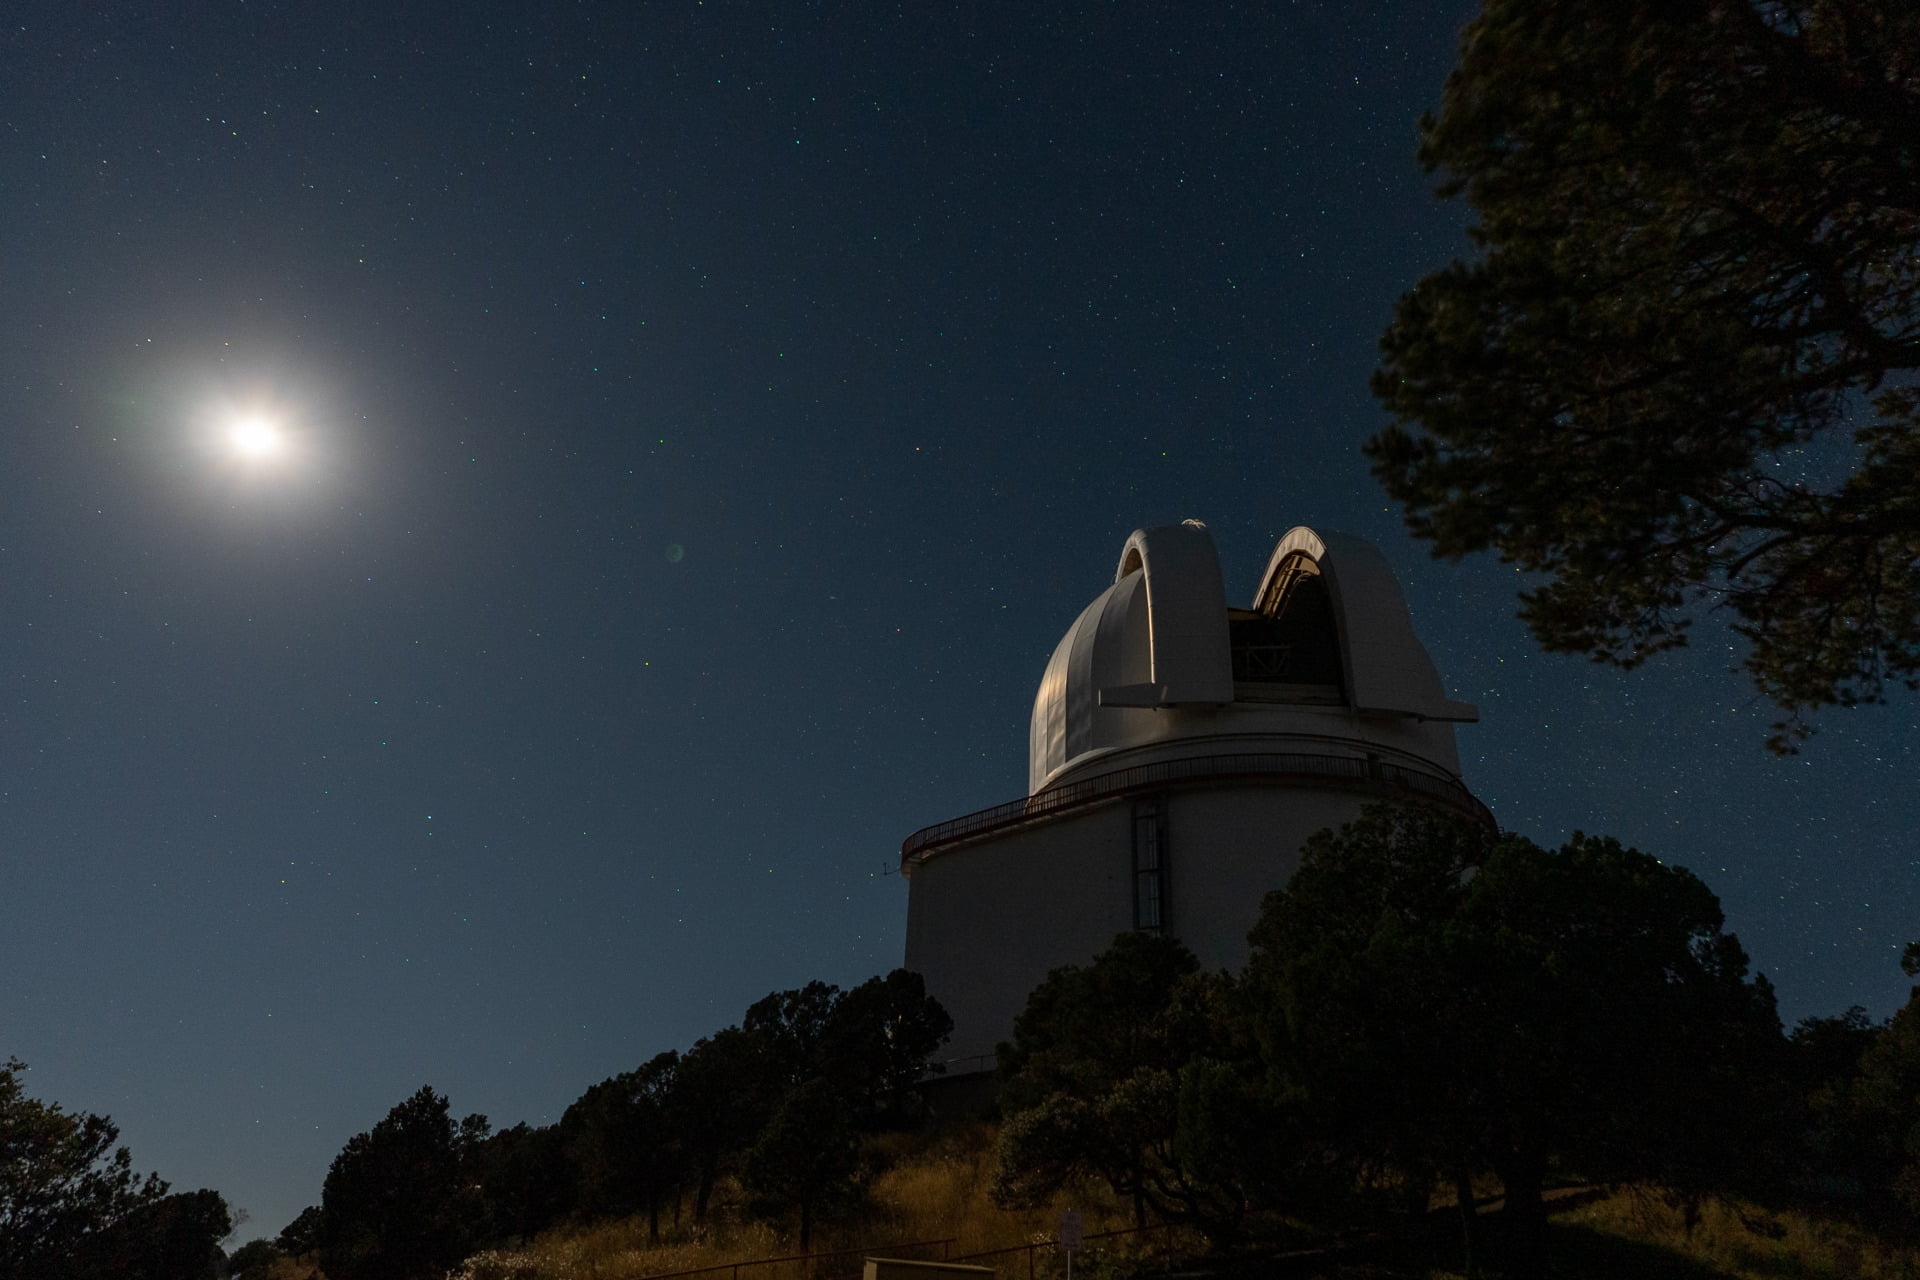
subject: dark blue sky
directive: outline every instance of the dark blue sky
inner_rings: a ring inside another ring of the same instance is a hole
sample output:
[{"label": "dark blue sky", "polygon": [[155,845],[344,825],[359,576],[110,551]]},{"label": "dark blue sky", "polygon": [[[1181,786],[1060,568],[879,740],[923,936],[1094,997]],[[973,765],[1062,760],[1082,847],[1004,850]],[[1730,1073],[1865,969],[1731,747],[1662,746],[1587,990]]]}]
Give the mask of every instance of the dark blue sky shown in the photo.
[{"label": "dark blue sky", "polygon": [[[116,1117],[140,1167],[224,1192],[268,1235],[312,1201],[339,1146],[424,1082],[501,1124],[550,1121],[589,1084],[731,1022],[757,996],[818,977],[847,985],[900,963],[905,897],[895,853],[908,831],[1023,792],[1027,710],[1047,654],[1140,524],[1207,519],[1242,599],[1281,532],[1303,522],[1377,539],[1452,690],[1484,714],[1459,736],[1468,780],[1508,827],[1549,842],[1576,828],[1614,834],[1704,875],[1793,1018],[1905,998],[1896,958],[1920,914],[1911,702],[1830,717],[1798,760],[1764,754],[1768,721],[1710,625],[1693,651],[1626,675],[1539,653],[1512,617],[1515,574],[1489,561],[1440,565],[1405,538],[1358,451],[1383,418],[1364,388],[1394,298],[1464,248],[1463,210],[1436,205],[1413,159],[1415,118],[1438,101],[1465,3],[956,6],[704,3],[390,6],[257,3],[72,5],[31,0],[0,31],[0,789],[0,1052],[28,1060],[33,1094]],[[279,414],[295,451],[276,465],[241,465],[214,438],[223,414],[256,407]]]}]

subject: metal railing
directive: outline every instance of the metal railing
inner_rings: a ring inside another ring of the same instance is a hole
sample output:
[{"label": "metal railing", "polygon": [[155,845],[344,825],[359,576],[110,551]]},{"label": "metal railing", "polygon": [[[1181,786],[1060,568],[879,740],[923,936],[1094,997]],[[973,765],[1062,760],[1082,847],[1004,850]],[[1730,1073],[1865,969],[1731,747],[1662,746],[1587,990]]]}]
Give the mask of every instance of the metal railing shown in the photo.
[{"label": "metal railing", "polygon": [[[1026,1254],[1028,1280],[1037,1280],[1036,1254],[1041,1251],[1052,1253],[1060,1251],[1059,1240],[1050,1238],[1022,1245],[987,1251],[960,1255],[946,1260],[958,1263],[976,1263],[982,1260],[1022,1253]],[[1085,1243],[1119,1237],[1158,1232],[1162,1233],[1161,1249],[1166,1269],[1172,1271],[1174,1224],[1162,1223],[1146,1227],[1126,1228],[1084,1235]]]},{"label": "metal railing", "polygon": [[657,1274],[646,1280],[676,1280],[680,1278],[730,1272],[730,1280],[738,1280],[742,1268],[773,1267],[782,1264],[800,1262],[814,1264],[809,1273],[820,1275],[819,1264],[829,1259],[877,1254],[894,1255],[901,1251],[939,1247],[941,1261],[948,1261],[947,1253],[957,1237],[779,1256],[708,1265],[703,1267]]},{"label": "metal railing", "polygon": [[[1049,1237],[1019,1245],[946,1257],[941,1261],[959,1264],[977,1264],[985,1260],[1025,1253],[1026,1257],[1027,1280],[1038,1280],[1039,1270],[1036,1260],[1040,1253],[1054,1254],[1061,1251],[1058,1239]],[[1121,1237],[1161,1233],[1160,1250],[1167,1269],[1172,1270],[1174,1224],[1162,1223],[1143,1227],[1118,1229],[1084,1235],[1084,1243],[1076,1252],[1095,1252],[1087,1247],[1094,1242]],[[856,1280],[861,1273],[849,1271],[822,1280]],[[887,1256],[878,1249],[849,1251],[872,1257]],[[649,1280],[665,1280],[665,1277],[653,1277]]]},{"label": "metal railing", "polygon": [[1368,757],[1274,752],[1213,755],[1148,763],[1053,788],[914,831],[901,845],[901,864],[925,857],[941,846],[999,830],[1040,821],[1135,792],[1176,784],[1252,777],[1279,784],[1307,782],[1359,788],[1397,790],[1438,802],[1491,829],[1498,828],[1491,811],[1454,778]]}]

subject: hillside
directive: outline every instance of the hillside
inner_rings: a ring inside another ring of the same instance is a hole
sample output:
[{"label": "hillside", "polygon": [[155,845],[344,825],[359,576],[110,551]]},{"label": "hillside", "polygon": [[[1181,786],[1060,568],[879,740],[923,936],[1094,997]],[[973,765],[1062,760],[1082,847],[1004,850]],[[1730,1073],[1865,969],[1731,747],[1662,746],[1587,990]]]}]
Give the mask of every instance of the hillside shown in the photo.
[{"label": "hillside", "polygon": [[[705,1229],[695,1232],[685,1218],[650,1247],[644,1217],[555,1229],[517,1248],[487,1251],[471,1258],[451,1280],[646,1280],[709,1268],[729,1280],[769,1280],[824,1280],[857,1274],[863,1253],[975,1259],[1013,1280],[1064,1275],[1064,1257],[1051,1246],[1064,1204],[1019,1213],[1000,1210],[990,1200],[993,1128],[972,1123],[929,1135],[891,1135],[869,1148],[875,1168],[868,1205],[857,1215],[821,1231],[810,1260],[796,1259],[793,1241],[776,1226],[750,1217],[736,1187],[726,1186]],[[1920,1250],[1881,1240],[1859,1227],[1798,1213],[1770,1213],[1732,1202],[1708,1202],[1690,1228],[1679,1210],[1645,1189],[1595,1189],[1563,1198],[1551,1231],[1555,1274],[1582,1280],[1630,1276],[1647,1280],[1920,1280]],[[1102,1189],[1089,1187],[1071,1198],[1084,1217],[1088,1248],[1075,1256],[1075,1274],[1089,1280],[1178,1270],[1256,1276],[1363,1277],[1367,1280],[1454,1280],[1465,1276],[1451,1205],[1436,1207],[1427,1229],[1402,1240],[1357,1240],[1338,1250],[1316,1250],[1297,1237],[1226,1263],[1208,1263],[1199,1237],[1179,1230],[1131,1231],[1125,1209]],[[308,1259],[279,1262],[270,1280],[324,1280]]]}]

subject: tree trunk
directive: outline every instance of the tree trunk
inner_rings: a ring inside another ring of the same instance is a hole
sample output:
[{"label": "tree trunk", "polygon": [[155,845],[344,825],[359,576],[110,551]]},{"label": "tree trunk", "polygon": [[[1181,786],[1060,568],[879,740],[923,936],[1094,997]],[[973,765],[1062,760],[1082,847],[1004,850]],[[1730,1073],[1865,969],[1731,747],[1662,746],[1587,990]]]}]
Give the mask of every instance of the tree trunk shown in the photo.
[{"label": "tree trunk", "polygon": [[703,1225],[707,1215],[710,1199],[716,1176],[716,1166],[710,1163],[701,1167],[694,1209],[694,1220],[697,1225]]},{"label": "tree trunk", "polygon": [[1402,1212],[1409,1220],[1417,1222],[1423,1219],[1430,1209],[1432,1184],[1430,1180],[1409,1175],[1402,1189]]},{"label": "tree trunk", "polygon": [[1542,1195],[1546,1161],[1535,1153],[1516,1153],[1499,1168],[1505,1199],[1502,1220],[1507,1236],[1507,1275],[1510,1280],[1540,1280],[1545,1274],[1545,1237],[1546,1217]]},{"label": "tree trunk", "polygon": [[1469,1280],[1474,1280],[1477,1274],[1476,1265],[1476,1248],[1479,1236],[1475,1199],[1470,1175],[1465,1168],[1457,1168],[1452,1174],[1461,1226],[1462,1245],[1464,1253],[1463,1274]]},{"label": "tree trunk", "polygon": [[812,1218],[811,1213],[811,1205],[808,1201],[803,1199],[800,1203],[800,1213],[799,1246],[802,1253],[810,1252]]}]

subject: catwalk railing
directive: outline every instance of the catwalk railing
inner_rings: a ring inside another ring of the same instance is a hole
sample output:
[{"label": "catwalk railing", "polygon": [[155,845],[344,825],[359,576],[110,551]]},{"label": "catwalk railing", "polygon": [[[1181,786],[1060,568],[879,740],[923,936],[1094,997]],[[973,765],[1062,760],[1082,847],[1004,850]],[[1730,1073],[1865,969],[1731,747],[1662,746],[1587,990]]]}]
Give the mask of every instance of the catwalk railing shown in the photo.
[{"label": "catwalk railing", "polygon": [[1324,754],[1275,752],[1213,755],[1152,762],[1059,786],[918,830],[904,840],[900,851],[903,864],[943,845],[1042,820],[1129,794],[1174,785],[1253,777],[1273,783],[1322,784],[1401,792],[1440,803],[1491,829],[1497,825],[1490,811],[1456,779],[1373,758]]}]

